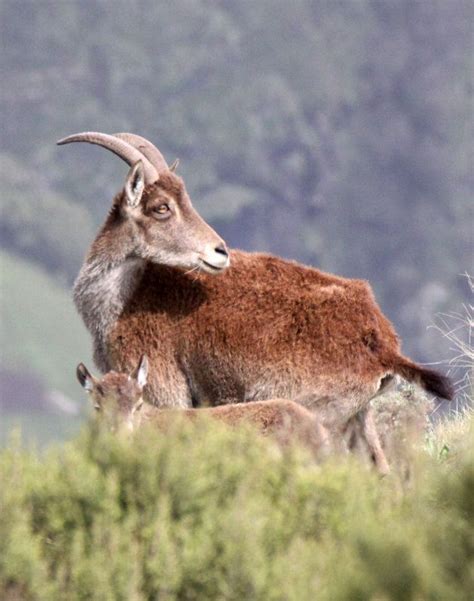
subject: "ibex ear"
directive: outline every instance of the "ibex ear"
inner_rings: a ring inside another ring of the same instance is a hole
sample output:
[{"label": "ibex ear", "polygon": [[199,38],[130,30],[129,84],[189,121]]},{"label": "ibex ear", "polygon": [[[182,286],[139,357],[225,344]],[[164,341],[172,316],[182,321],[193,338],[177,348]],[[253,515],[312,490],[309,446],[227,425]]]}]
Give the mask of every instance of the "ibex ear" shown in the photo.
[{"label": "ibex ear", "polygon": [[147,382],[148,370],[148,360],[146,354],[142,355],[138,364],[132,375],[132,376],[137,382],[140,387],[144,388]]},{"label": "ibex ear", "polygon": [[76,369],[76,374],[79,381],[81,385],[86,391],[91,392],[94,387],[94,379],[83,363],[80,363]]},{"label": "ibex ear", "polygon": [[143,164],[141,160],[139,160],[130,168],[125,185],[125,192],[128,205],[135,208],[140,202],[145,185],[145,177]]}]

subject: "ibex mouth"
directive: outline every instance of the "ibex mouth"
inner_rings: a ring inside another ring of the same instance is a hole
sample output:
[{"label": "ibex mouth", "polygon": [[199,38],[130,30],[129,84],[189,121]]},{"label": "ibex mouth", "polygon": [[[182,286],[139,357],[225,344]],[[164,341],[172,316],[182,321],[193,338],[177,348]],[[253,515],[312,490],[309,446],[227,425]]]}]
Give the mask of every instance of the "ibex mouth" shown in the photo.
[{"label": "ibex mouth", "polygon": [[208,262],[203,259],[199,258],[199,265],[205,272],[213,274],[217,274],[224,271],[228,266],[229,265],[229,261],[228,261],[224,264],[220,266],[215,265]]}]

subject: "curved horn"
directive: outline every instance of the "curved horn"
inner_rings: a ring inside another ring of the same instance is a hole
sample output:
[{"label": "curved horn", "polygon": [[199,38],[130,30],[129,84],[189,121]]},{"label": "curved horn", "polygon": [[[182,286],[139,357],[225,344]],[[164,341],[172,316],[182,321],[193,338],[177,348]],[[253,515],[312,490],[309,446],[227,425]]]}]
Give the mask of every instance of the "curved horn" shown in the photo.
[{"label": "curved horn", "polygon": [[151,163],[159,173],[169,169],[168,165],[162,154],[151,142],[139,135],[124,132],[114,134],[114,137],[118,138],[130,144],[142,153]]},{"label": "curved horn", "polygon": [[145,178],[147,184],[155,182],[159,177],[157,170],[145,156],[136,148],[126,141],[107,134],[96,132],[81,132],[83,133],[74,134],[62,139],[57,142],[58,145],[62,145],[75,142],[85,142],[98,145],[108,149],[121,158],[131,166],[139,160],[143,162]]}]

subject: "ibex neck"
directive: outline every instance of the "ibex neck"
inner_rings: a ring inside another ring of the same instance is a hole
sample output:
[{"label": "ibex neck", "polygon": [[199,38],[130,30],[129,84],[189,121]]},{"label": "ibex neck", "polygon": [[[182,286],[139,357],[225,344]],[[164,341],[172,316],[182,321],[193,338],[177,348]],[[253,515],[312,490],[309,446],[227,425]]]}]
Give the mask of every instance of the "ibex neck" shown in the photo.
[{"label": "ibex neck", "polygon": [[107,360],[105,345],[107,336],[111,328],[120,315],[139,284],[145,267],[145,260],[134,258],[131,249],[127,249],[120,232],[115,232],[113,236],[106,235],[97,239],[92,246],[90,253],[83,265],[74,285],[74,301],[76,306],[93,338],[94,344],[94,358],[97,365],[102,371],[107,371],[110,367]]}]

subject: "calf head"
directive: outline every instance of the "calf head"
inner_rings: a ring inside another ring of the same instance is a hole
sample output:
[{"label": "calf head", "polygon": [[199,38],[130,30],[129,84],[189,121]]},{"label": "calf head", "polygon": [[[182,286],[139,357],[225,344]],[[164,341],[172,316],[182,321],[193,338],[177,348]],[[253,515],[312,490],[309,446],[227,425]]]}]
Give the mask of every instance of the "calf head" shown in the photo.
[{"label": "calf head", "polygon": [[100,379],[94,377],[81,362],[77,367],[76,372],[78,380],[88,394],[91,400],[99,418],[104,421],[112,431],[124,429],[132,431],[139,420],[139,413],[143,403],[143,390],[147,380],[148,370],[148,362],[147,357],[143,355],[134,371],[130,374],[111,371],[106,374]]}]

